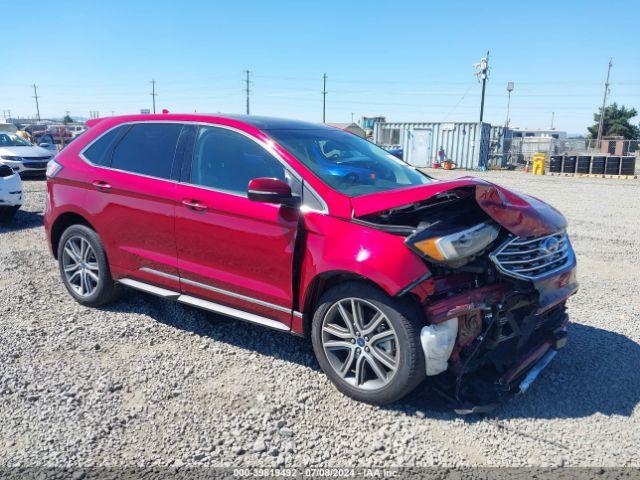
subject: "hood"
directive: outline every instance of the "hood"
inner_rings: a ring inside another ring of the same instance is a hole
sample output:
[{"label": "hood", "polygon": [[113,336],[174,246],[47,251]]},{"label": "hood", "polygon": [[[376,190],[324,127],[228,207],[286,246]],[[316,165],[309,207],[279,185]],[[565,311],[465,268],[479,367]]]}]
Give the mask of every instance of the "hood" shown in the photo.
[{"label": "hood", "polygon": [[436,181],[430,184],[355,197],[351,199],[353,217],[360,217],[427,200],[443,192],[460,188],[475,188],[476,201],[483,211],[497,223],[513,234],[520,237],[536,237],[550,234],[566,228],[566,221],[561,213],[551,206],[540,200],[524,194],[520,194],[481,179],[470,177],[464,177],[449,181]]},{"label": "hood", "polygon": [[43,148],[36,146],[10,146],[6,147],[0,147],[0,155],[7,155],[25,157],[49,157],[53,156],[53,153]]}]

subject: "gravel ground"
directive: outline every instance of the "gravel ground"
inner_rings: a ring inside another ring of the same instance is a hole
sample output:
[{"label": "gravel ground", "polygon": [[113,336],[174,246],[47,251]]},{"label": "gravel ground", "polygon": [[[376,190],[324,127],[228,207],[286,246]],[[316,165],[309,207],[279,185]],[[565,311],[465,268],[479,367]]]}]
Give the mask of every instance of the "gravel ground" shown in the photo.
[{"label": "gravel ground", "polygon": [[[640,271],[640,181],[538,177],[513,172],[481,174],[487,178],[547,200],[566,214],[579,263],[581,291],[569,301],[570,342],[526,394],[486,417],[458,417],[419,392],[402,402],[382,409],[358,403],[338,393],[319,369],[306,340],[220,317],[133,291],[116,303],[100,310],[81,307],[66,293],[45,243],[42,218],[45,190],[43,181],[25,181],[26,203],[11,226],[0,233],[0,466],[262,466],[529,466],[640,466],[640,321]],[[440,178],[453,173],[437,172]]]}]

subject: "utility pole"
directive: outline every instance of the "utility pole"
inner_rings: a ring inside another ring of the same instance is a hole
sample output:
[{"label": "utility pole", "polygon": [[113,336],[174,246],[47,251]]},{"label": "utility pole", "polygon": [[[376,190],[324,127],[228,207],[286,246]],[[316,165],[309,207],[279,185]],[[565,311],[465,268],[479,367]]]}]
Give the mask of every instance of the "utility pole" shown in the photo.
[{"label": "utility pole", "polygon": [[151,92],[153,108],[153,112],[155,115],[156,111],[156,98],[157,94],[155,92],[155,83],[156,83],[155,79],[152,79],[150,83],[152,84],[152,92]]},{"label": "utility pole", "polygon": [[327,74],[325,72],[323,75],[323,89],[321,93],[322,93],[323,97],[323,103],[322,122],[326,124],[326,96],[327,92],[326,87]]},{"label": "utility pole", "polygon": [[351,112],[351,122],[353,125],[354,121],[354,112]]},{"label": "utility pole", "polygon": [[39,105],[38,99],[39,97],[37,93],[37,88],[36,84],[33,84],[34,94],[33,99],[34,97],[36,105],[37,113],[37,120],[39,121],[41,120],[40,116]]},{"label": "utility pole", "polygon": [[246,105],[246,115],[250,115],[250,70],[245,70],[245,83]]},{"label": "utility pole", "polygon": [[555,112],[552,112],[551,115],[551,120],[550,129],[553,130],[554,128],[554,120]]},{"label": "utility pole", "polygon": [[482,58],[479,63],[474,65],[478,71],[475,74],[480,82],[482,83],[481,102],[480,111],[480,123],[483,123],[484,108],[485,94],[489,68],[489,51],[487,51],[486,57]]},{"label": "utility pole", "polygon": [[603,136],[604,120],[605,113],[606,103],[609,87],[610,73],[612,66],[612,58],[610,58],[605,84],[602,106],[600,112],[600,117],[598,129],[597,140],[597,146],[599,147]]}]

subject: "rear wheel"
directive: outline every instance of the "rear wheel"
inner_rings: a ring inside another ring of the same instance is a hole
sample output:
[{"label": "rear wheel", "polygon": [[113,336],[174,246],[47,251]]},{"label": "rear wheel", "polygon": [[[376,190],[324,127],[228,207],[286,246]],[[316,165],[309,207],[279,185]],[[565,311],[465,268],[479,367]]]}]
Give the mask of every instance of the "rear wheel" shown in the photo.
[{"label": "rear wheel", "polygon": [[349,282],[330,289],[324,294],[314,315],[312,329],[313,347],[320,366],[340,391],[358,400],[374,404],[386,404],[400,399],[416,387],[425,377],[425,365],[419,337],[420,331],[419,313],[410,305],[389,296],[371,285],[355,282]]},{"label": "rear wheel", "polygon": [[114,299],[118,295],[118,290],[111,276],[103,245],[95,231],[84,225],[72,225],[63,232],[58,247],[58,260],[61,276],[66,288],[76,301],[84,305],[93,307],[102,305]]}]

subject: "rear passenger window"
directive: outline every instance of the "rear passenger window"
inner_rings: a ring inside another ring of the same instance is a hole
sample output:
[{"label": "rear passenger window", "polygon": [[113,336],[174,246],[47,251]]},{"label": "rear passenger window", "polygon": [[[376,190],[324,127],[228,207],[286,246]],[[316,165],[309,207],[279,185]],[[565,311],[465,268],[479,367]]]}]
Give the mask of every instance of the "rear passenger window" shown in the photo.
[{"label": "rear passenger window", "polygon": [[191,176],[191,183],[216,189],[246,195],[249,181],[255,178],[264,177],[276,178],[288,181],[283,165],[263,148],[255,142],[236,132],[217,127],[201,127],[196,138]]},{"label": "rear passenger window", "polygon": [[115,141],[123,130],[124,126],[119,126],[107,132],[100,137],[88,148],[83,152],[83,156],[93,164],[103,166],[109,166],[110,162],[111,150]]},{"label": "rear passenger window", "polygon": [[160,123],[135,124],[118,143],[113,152],[111,167],[117,169],[164,179],[169,179],[171,175],[172,164],[174,157],[178,138],[182,128],[182,124]]}]

